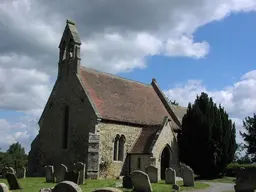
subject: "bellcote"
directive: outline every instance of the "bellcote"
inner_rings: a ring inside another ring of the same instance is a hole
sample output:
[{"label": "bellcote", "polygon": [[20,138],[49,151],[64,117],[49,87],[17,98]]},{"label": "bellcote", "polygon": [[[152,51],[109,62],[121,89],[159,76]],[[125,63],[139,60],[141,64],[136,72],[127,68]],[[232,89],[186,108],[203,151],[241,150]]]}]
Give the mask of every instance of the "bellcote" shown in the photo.
[{"label": "bellcote", "polygon": [[61,65],[68,65],[64,68],[68,68],[65,70],[76,72],[77,74],[78,69],[80,66],[80,59],[81,61],[80,54],[80,50],[81,42],[75,22],[70,20],[67,20],[66,22],[66,26],[63,33],[59,46],[59,76],[61,76],[63,66]]}]

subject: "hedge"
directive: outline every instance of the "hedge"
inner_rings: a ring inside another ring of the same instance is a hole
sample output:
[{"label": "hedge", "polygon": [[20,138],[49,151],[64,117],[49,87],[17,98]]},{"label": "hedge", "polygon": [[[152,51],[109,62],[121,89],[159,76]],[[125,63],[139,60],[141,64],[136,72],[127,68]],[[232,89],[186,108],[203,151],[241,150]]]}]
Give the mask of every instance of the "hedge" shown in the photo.
[{"label": "hedge", "polygon": [[241,167],[256,167],[256,164],[244,164],[233,163],[229,164],[226,168],[226,170],[225,175],[231,177],[235,177],[236,175],[236,170]]}]

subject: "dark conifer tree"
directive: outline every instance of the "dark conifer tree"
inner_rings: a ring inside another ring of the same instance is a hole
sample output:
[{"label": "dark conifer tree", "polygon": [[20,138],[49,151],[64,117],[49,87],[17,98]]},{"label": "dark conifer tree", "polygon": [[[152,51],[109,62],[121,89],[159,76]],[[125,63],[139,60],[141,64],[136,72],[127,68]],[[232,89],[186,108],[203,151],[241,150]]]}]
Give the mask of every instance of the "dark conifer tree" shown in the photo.
[{"label": "dark conifer tree", "polygon": [[190,102],[188,106],[187,112],[183,118],[181,131],[179,131],[178,136],[179,151],[180,161],[188,165],[193,169],[195,173],[203,177],[215,177],[224,172],[227,165],[233,160],[235,153],[237,147],[235,139],[235,126],[229,118],[223,107],[219,106],[219,108],[213,101],[211,97],[210,99],[206,93],[201,93],[200,98],[198,95],[193,105]]},{"label": "dark conifer tree", "polygon": [[247,151],[247,155],[251,156],[251,160],[252,162],[256,162],[256,114],[255,114],[251,117],[249,116],[245,118],[244,122],[243,120],[243,125],[246,131],[245,133],[240,133],[244,140],[246,144],[245,143],[244,147]]}]

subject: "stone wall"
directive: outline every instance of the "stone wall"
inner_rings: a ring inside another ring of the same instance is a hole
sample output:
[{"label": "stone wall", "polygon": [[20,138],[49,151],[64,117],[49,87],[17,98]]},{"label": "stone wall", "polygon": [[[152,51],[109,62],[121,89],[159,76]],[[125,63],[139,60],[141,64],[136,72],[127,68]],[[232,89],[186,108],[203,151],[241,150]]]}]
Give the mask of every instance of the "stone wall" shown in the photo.
[{"label": "stone wall", "polygon": [[[126,170],[123,169],[128,169],[128,157],[126,156],[128,151],[132,148],[138,137],[140,135],[141,129],[140,127],[136,127],[125,125],[116,124],[108,123],[102,123],[102,122],[98,124],[97,129],[98,134],[99,132],[100,138],[100,164],[103,164],[104,162],[109,165],[108,166],[107,170],[101,171],[101,176],[104,177],[116,177],[123,174]],[[124,161],[114,161],[113,155],[114,151],[114,140],[117,134],[125,136]]]},{"label": "stone wall", "polygon": [[[93,110],[93,108],[88,99],[77,74],[69,72],[69,74],[65,73],[66,71],[62,69],[63,73],[57,80],[45,108],[39,123],[40,129],[39,133],[41,142],[40,146],[43,154],[42,161],[46,164],[56,165],[63,164],[70,166],[75,162],[79,161],[87,164],[88,141],[89,133],[90,132],[94,133],[97,120],[96,116]],[[68,140],[68,146],[65,150],[62,145],[64,122],[64,109],[67,104],[69,107],[69,117]],[[63,69],[68,64],[63,62]]]},{"label": "stone wall", "polygon": [[161,155],[163,150],[167,144],[170,146],[171,152],[171,167],[177,171],[175,172],[179,172],[180,171],[179,167],[178,152],[178,145],[173,131],[171,127],[172,126],[171,122],[167,122],[166,124],[161,131],[158,137],[152,150],[153,156],[155,159],[155,165],[158,169],[159,178],[160,178],[161,164]]},{"label": "stone wall", "polygon": [[[137,170],[140,170],[145,172],[145,168],[150,165],[151,165],[150,156],[149,154],[142,154],[138,155],[136,154],[132,154],[130,158],[131,162],[130,167],[130,172]],[[139,166],[140,163],[140,168]]]}]

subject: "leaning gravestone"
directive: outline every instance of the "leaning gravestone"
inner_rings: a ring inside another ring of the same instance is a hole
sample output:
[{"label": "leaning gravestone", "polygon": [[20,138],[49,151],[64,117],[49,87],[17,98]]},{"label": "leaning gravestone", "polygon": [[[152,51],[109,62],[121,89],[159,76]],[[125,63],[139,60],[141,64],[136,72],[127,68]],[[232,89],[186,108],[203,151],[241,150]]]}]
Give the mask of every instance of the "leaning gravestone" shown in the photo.
[{"label": "leaning gravestone", "polygon": [[66,172],[68,172],[68,171],[67,167],[63,164],[61,164],[59,170],[56,175],[56,182],[58,183],[64,181]]},{"label": "leaning gravestone", "polygon": [[53,188],[52,192],[82,192],[82,189],[78,186],[80,185],[75,184],[74,182],[68,181],[63,181],[59,183]]},{"label": "leaning gravestone", "polygon": [[243,167],[238,169],[237,168],[236,175],[236,183],[234,187],[235,191],[238,192],[254,192],[255,189],[256,191],[256,167]]},{"label": "leaning gravestone", "polygon": [[123,178],[122,184],[123,188],[130,189],[134,188],[133,187],[132,180],[130,175],[125,175]]},{"label": "leaning gravestone", "polygon": [[76,172],[70,171],[72,172],[66,172],[64,179],[66,181],[70,181],[75,183],[76,184],[80,183],[79,182],[79,180],[80,172]]},{"label": "leaning gravestone", "polygon": [[9,192],[9,190],[8,186],[4,183],[0,183],[0,192]]},{"label": "leaning gravestone", "polygon": [[147,166],[146,169],[146,174],[148,174],[149,178],[151,183],[158,183],[159,182],[158,175],[158,169],[156,167],[152,166]]},{"label": "leaning gravestone", "polygon": [[49,165],[47,166],[45,166],[45,170],[46,182],[54,182],[54,170],[53,166]]},{"label": "leaning gravestone", "polygon": [[21,188],[16,176],[14,175],[16,174],[8,173],[6,174],[6,178],[10,187],[10,190],[12,190],[23,189]]},{"label": "leaning gravestone", "polygon": [[7,173],[10,173],[15,174],[16,173],[14,169],[15,168],[9,167],[7,167]]},{"label": "leaning gravestone", "polygon": [[142,171],[136,170],[131,173],[131,177],[134,188],[134,191],[152,192],[153,191],[152,188],[148,175]]},{"label": "leaning gravestone", "polygon": [[194,186],[194,173],[192,169],[188,166],[187,165],[183,165],[182,168],[182,174],[184,186]]},{"label": "leaning gravestone", "polygon": [[85,166],[87,165],[83,164],[85,163],[79,162],[75,164],[74,165],[74,170],[75,172],[79,172],[78,186],[79,185],[84,184],[85,182]]},{"label": "leaning gravestone", "polygon": [[167,168],[165,171],[165,183],[168,184],[176,184],[176,171],[175,170],[171,168]]}]

